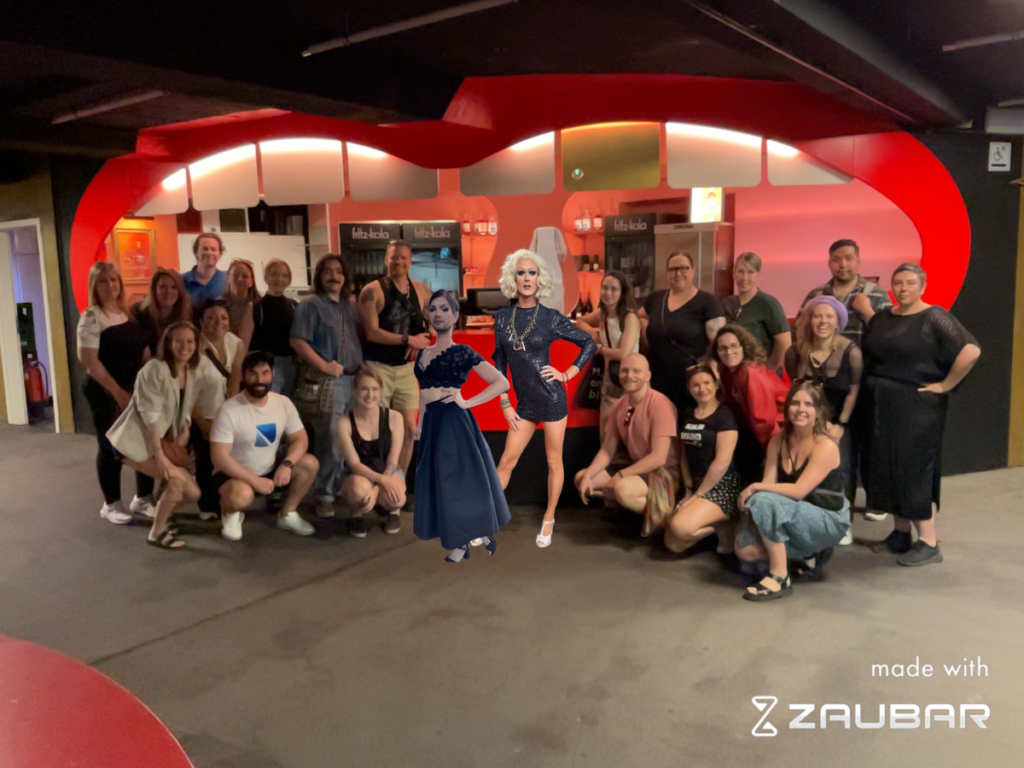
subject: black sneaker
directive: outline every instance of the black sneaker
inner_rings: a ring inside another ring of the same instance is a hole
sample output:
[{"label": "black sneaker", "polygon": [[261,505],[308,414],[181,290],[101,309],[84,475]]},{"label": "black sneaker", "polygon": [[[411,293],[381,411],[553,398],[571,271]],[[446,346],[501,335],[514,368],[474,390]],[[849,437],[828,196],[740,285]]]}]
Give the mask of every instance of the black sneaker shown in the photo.
[{"label": "black sneaker", "polygon": [[872,547],[874,552],[887,551],[896,554],[902,554],[908,552],[911,548],[913,544],[911,533],[897,530],[893,530],[886,539]]},{"label": "black sneaker", "polygon": [[899,565],[912,567],[933,564],[937,564],[943,562],[943,557],[938,546],[931,546],[922,541],[918,541],[908,551],[896,559]]},{"label": "black sneaker", "polygon": [[393,512],[389,515],[385,524],[384,531],[387,534],[396,534],[400,532],[401,528],[401,520],[399,512]]},{"label": "black sneaker", "polygon": [[367,527],[364,518],[361,516],[353,516],[350,521],[349,533],[356,538],[365,538],[367,534]]}]

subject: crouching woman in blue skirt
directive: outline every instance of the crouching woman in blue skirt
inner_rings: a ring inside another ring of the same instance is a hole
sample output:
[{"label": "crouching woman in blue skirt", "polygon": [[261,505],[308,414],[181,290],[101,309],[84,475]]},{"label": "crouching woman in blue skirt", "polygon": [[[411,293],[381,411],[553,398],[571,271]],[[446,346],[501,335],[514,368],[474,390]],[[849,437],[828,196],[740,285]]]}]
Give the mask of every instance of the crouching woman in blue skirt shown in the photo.
[{"label": "crouching woman in blue skirt", "polygon": [[[493,537],[499,527],[508,523],[510,516],[493,457],[474,418],[468,409],[493,399],[510,388],[507,379],[470,347],[452,343],[452,332],[460,313],[457,300],[449,291],[439,290],[431,296],[428,309],[429,319],[437,335],[435,344],[418,352],[414,370],[421,387],[419,420],[415,436],[420,442],[416,468],[414,533],[425,541],[439,537],[444,548],[452,550],[444,561],[456,563],[469,556],[469,544],[483,544],[492,556],[497,548]],[[461,389],[471,371],[475,371],[488,385],[483,392],[467,400],[462,397]]]},{"label": "crouching woman in blue skirt", "polygon": [[753,562],[768,559],[769,572],[761,581],[746,588],[743,598],[754,601],[765,601],[790,596],[792,591],[788,562],[789,557],[802,561],[795,576],[809,580],[819,579],[835,545],[843,538],[850,526],[849,503],[844,493],[844,480],[838,443],[828,434],[826,427],[827,409],[822,391],[809,381],[793,385],[787,396],[783,429],[771,439],[768,446],[763,481],[749,486],[739,495],[738,506],[746,511],[736,537],[735,552],[742,561]]}]

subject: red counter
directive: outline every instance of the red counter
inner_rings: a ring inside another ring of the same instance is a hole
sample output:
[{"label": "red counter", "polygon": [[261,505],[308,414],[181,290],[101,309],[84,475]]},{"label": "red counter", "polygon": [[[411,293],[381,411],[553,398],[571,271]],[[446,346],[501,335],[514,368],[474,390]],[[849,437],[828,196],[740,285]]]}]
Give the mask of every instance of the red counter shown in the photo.
[{"label": "red counter", "polygon": [[[492,329],[482,330],[456,330],[453,334],[453,343],[469,345],[490,363],[495,348],[494,333]],[[579,375],[568,383],[569,414],[567,428],[590,427],[597,427],[599,423],[599,412],[595,410],[573,408],[573,402],[576,388],[583,379],[583,375]],[[498,404],[498,397],[494,400],[472,409],[474,415],[482,431],[507,431],[508,427]],[[572,365],[579,353],[579,347],[564,340],[556,340],[551,349],[551,363],[556,369],[564,371]],[[481,378],[471,374],[463,390],[463,394],[466,399],[479,393],[485,388],[485,384]],[[512,387],[509,393],[511,404],[516,405],[515,382],[511,381]]]}]

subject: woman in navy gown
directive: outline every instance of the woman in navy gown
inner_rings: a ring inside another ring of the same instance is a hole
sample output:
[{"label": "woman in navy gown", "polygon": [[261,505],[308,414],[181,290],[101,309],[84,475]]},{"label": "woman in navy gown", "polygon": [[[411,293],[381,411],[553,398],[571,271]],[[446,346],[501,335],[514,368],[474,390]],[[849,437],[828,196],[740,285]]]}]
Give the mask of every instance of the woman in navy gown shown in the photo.
[{"label": "woman in navy gown", "polygon": [[[421,388],[420,411],[416,437],[420,442],[416,472],[414,532],[420,538],[426,540],[440,537],[442,545],[451,551],[444,561],[457,563],[469,555],[469,544],[484,544],[492,556],[497,548],[493,537],[499,527],[509,522],[510,515],[492,455],[476,422],[469,409],[492,399],[508,390],[509,384],[504,376],[469,346],[453,344],[452,334],[459,312],[457,299],[448,291],[440,290],[432,294],[428,307],[429,319],[437,335],[435,344],[418,352],[414,371]],[[461,389],[472,369],[488,384],[484,391],[468,400],[462,398]]]}]

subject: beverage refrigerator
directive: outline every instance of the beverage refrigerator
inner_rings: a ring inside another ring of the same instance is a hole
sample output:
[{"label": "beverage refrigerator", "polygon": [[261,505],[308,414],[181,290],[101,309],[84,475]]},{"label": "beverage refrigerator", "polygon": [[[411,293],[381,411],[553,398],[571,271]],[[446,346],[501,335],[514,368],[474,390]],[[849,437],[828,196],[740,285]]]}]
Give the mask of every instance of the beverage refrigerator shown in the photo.
[{"label": "beverage refrigerator", "polygon": [[459,223],[454,221],[432,222],[391,222],[339,223],[339,237],[342,255],[346,258],[352,271],[353,293],[357,295],[364,286],[386,274],[385,256],[389,242],[402,239],[408,244],[412,253],[412,261],[409,272],[410,278],[425,283],[432,292],[442,288],[461,296],[462,288],[461,236]]}]

